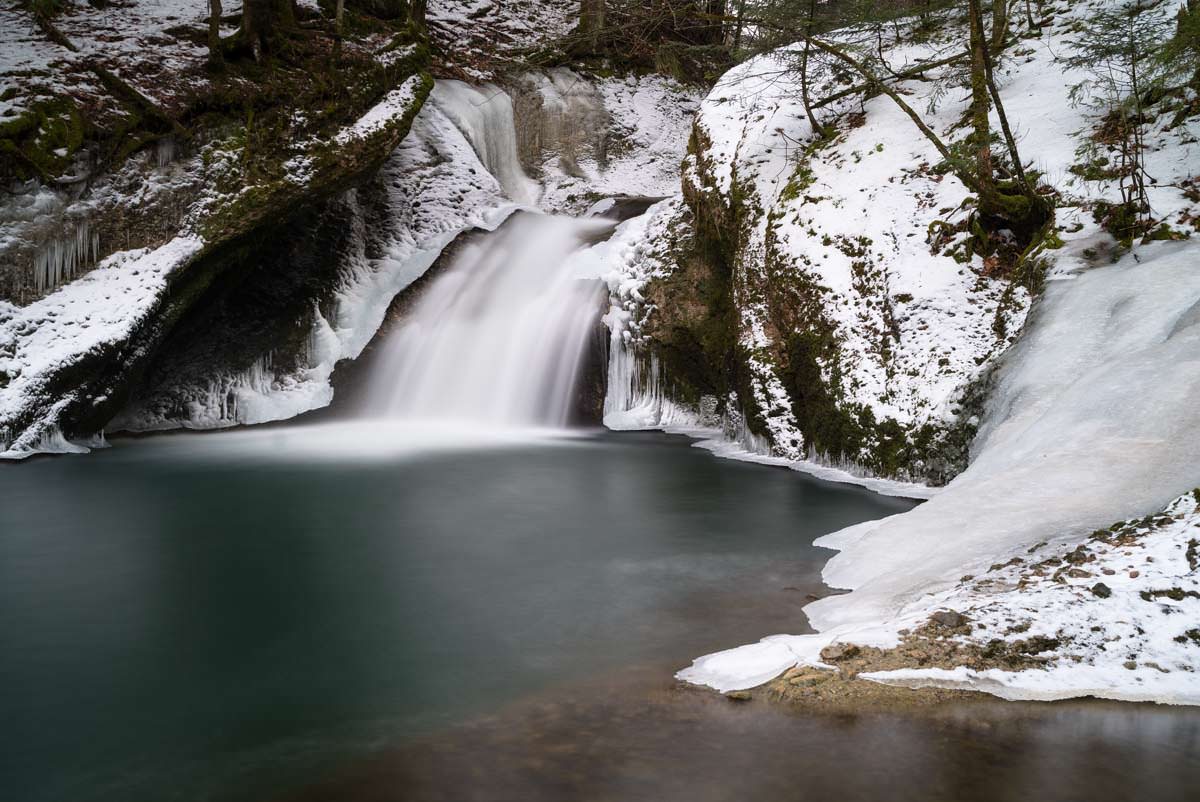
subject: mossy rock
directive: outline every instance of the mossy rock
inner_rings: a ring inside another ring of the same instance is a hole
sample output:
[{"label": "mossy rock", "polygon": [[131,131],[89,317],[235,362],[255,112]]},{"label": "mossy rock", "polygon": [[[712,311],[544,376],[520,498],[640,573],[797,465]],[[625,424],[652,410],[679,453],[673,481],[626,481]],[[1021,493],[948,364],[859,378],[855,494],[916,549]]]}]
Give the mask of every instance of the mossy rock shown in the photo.
[{"label": "mossy rock", "polygon": [[74,101],[63,95],[37,101],[23,113],[14,118],[0,122],[0,152],[6,155],[0,162],[0,178],[16,178],[22,180],[35,178],[47,181],[59,175],[69,167],[73,157],[83,144],[86,131],[85,121]]}]

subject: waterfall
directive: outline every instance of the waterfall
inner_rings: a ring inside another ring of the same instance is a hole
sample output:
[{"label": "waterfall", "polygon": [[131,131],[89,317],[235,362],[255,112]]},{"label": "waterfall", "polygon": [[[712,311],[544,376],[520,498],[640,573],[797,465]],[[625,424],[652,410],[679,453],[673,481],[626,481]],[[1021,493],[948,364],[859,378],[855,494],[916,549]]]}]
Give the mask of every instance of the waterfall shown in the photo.
[{"label": "waterfall", "polygon": [[368,388],[368,411],[372,416],[424,420],[445,420],[488,425],[565,426],[571,415],[577,382],[607,291],[602,282],[583,276],[569,264],[569,257],[585,245],[588,238],[610,228],[612,222],[520,213],[499,229],[466,245],[424,291],[399,328],[387,337],[377,371]]},{"label": "waterfall", "polygon": [[[367,388],[367,411],[372,417],[489,426],[562,426],[568,423],[576,404],[576,388],[607,294],[605,284],[570,262],[572,256],[613,223],[521,212],[497,230],[465,244],[421,292],[396,329],[385,337],[378,365]],[[536,204],[541,188],[525,174],[519,158],[511,97],[494,84],[474,87],[459,81],[441,80],[431,99],[469,142],[483,164],[515,203]]]}]

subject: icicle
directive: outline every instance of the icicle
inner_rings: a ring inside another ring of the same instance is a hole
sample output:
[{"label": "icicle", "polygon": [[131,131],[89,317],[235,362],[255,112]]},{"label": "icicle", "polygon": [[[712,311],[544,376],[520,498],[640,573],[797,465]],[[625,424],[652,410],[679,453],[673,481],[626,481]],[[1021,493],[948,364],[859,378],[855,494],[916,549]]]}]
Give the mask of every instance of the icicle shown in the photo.
[{"label": "icicle", "polygon": [[156,162],[158,167],[162,168],[174,161],[176,149],[176,144],[174,136],[167,136],[160,139],[156,142]]},{"label": "icicle", "polygon": [[84,221],[75,225],[73,232],[67,236],[51,240],[35,257],[33,270],[35,288],[39,294],[45,293],[72,279],[83,269],[96,261],[99,253],[99,234],[90,231],[88,223]]}]

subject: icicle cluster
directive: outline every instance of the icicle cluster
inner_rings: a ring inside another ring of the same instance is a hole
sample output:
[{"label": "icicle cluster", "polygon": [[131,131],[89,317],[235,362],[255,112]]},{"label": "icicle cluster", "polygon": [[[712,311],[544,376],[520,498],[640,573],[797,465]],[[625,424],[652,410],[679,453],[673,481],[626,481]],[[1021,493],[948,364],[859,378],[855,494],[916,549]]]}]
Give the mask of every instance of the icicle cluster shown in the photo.
[{"label": "icicle cluster", "polygon": [[79,222],[70,235],[52,240],[35,256],[33,269],[35,290],[40,294],[46,293],[74,277],[82,268],[95,262],[99,251],[99,235],[91,230],[86,222]]},{"label": "icicle cluster", "polygon": [[267,353],[257,359],[244,371],[214,379],[210,384],[204,401],[192,410],[192,418],[213,423],[230,424],[242,422],[239,417],[240,399],[246,394],[257,396],[266,396],[271,392],[275,378],[272,353]]}]

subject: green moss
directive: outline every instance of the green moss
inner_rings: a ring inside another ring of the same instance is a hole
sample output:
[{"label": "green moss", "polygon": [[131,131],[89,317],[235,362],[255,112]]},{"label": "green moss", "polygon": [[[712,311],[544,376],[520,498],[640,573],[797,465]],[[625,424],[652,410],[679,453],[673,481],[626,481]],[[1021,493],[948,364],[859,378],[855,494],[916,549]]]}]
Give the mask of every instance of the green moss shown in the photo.
[{"label": "green moss", "polygon": [[66,170],[85,139],[85,122],[74,102],[69,97],[56,96],[35,102],[26,111],[14,118],[0,123],[0,151],[10,156],[0,168],[0,177],[15,177],[23,180],[34,178],[49,180]]},{"label": "green moss", "polygon": [[1143,245],[1152,241],[1172,241],[1188,239],[1189,235],[1187,233],[1178,231],[1174,229],[1166,222],[1162,222],[1156,227],[1147,232],[1142,239]]}]

